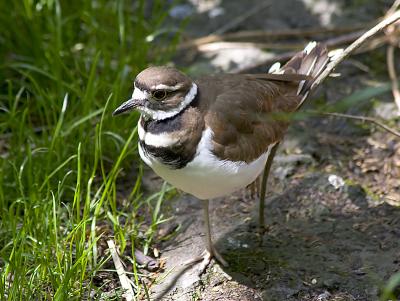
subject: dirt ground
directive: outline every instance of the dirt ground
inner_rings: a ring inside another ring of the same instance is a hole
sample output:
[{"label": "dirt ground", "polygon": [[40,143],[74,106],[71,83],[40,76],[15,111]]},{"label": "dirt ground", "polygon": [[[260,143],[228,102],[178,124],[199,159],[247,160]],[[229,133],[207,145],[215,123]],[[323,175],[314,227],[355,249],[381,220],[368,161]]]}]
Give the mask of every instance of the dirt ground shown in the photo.
[{"label": "dirt ground", "polygon": [[[196,275],[196,267],[183,268],[179,265],[204,250],[201,203],[192,197],[184,194],[164,206],[164,213],[174,219],[161,226],[161,232],[179,225],[176,235],[171,239],[157,245],[165,262],[164,272],[158,278],[158,283],[152,286],[151,297],[156,300],[312,300],[316,301],[351,300],[378,300],[381,288],[389,277],[400,270],[400,139],[369,125],[336,118],[317,117],[293,123],[284,142],[280,147],[272,168],[268,189],[265,216],[268,228],[262,238],[257,231],[257,203],[242,192],[211,202],[211,218],[216,245],[230,265],[227,269],[214,262],[199,279]],[[256,14],[229,31],[260,29],[275,30],[324,26],[341,26],[372,21],[383,14],[393,1],[375,1],[371,0],[345,1],[306,0],[302,1],[281,0],[271,2]],[[310,108],[318,102],[334,103],[370,82],[388,82],[385,72],[383,49],[378,49],[374,55],[366,54],[353,57],[338,69],[342,76],[328,81],[309,101]],[[200,37],[214,32],[255,5],[259,5],[260,1],[221,1],[191,0],[177,12],[191,14],[191,19],[185,31],[187,37]],[[231,71],[266,58],[272,54],[255,49],[232,51],[222,50],[200,54],[186,53],[177,56],[176,63],[192,74],[223,71]],[[375,116],[377,110],[370,101],[352,107],[347,113]],[[391,97],[388,93],[379,97],[391,107]],[[148,185],[155,185],[150,171]]]}]

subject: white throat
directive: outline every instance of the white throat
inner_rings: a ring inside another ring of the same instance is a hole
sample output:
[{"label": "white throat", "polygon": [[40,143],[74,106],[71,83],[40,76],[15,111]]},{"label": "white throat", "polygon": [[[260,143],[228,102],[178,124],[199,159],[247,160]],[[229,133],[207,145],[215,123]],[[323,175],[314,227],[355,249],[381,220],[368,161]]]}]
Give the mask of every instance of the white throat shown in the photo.
[{"label": "white throat", "polygon": [[[194,99],[196,97],[198,88],[194,81],[191,88],[184,98],[180,103],[179,106],[168,111],[158,110],[153,110],[147,107],[138,107],[137,109],[144,115],[149,117],[154,120],[162,120],[173,117],[178,114],[188,106]],[[134,99],[147,99],[151,96],[149,92],[140,90],[139,88],[135,87],[132,97]]]}]

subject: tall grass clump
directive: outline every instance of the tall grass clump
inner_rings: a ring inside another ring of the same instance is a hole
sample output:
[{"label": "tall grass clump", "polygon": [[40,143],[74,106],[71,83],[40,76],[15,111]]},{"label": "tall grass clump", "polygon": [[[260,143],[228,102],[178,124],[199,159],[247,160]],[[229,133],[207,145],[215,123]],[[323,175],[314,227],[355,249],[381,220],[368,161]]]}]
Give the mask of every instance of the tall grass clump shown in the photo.
[{"label": "tall grass clump", "polygon": [[[129,96],[134,75],[149,64],[161,64],[167,61],[177,37],[169,35],[163,24],[168,10],[167,1],[127,1],[73,0],[69,1],[47,0],[0,1],[0,296],[2,300],[71,300],[96,299],[103,293],[93,280],[108,255],[99,253],[98,242],[106,235],[113,236],[123,251],[129,241],[136,243],[139,221],[137,212],[143,203],[153,216],[159,205],[140,200],[140,166],[136,150],[136,114],[113,120],[110,112]],[[118,202],[116,183],[122,171],[122,162],[130,168],[124,169],[131,174],[125,177],[128,181],[127,202]],[[138,281],[136,293],[141,293]],[[148,245],[150,237],[143,244]],[[109,231],[101,231],[105,226]]]}]

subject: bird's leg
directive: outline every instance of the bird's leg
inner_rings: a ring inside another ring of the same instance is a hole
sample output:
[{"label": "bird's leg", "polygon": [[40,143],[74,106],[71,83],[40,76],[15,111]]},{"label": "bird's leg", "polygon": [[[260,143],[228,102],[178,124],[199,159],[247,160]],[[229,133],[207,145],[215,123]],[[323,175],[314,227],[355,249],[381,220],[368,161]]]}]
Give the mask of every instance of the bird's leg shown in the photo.
[{"label": "bird's leg", "polygon": [[219,253],[214,246],[212,242],[211,229],[210,221],[209,216],[209,200],[205,200],[203,201],[204,219],[206,235],[206,250],[209,254],[210,259],[213,257],[224,266],[228,266],[227,262],[224,259]]},{"label": "bird's leg", "polygon": [[272,163],[278,147],[279,143],[278,141],[272,148],[268,156],[265,166],[261,183],[261,189],[259,197],[259,229],[261,234],[263,234],[265,229],[264,211],[265,207],[265,199],[267,183]]},{"label": "bird's leg", "polygon": [[201,262],[198,269],[198,274],[201,275],[205,270],[210,263],[212,258],[214,258],[225,267],[229,265],[228,264],[215,248],[212,241],[211,230],[210,220],[209,215],[209,200],[203,200],[204,225],[205,227],[205,240],[206,248],[202,254],[194,259],[186,262],[185,265],[192,265],[198,262]]}]

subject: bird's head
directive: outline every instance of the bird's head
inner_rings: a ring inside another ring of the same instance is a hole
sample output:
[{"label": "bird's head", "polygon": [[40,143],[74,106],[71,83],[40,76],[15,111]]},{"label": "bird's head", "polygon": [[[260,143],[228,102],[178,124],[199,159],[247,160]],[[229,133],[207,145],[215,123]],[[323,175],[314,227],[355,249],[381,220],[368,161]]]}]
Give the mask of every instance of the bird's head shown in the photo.
[{"label": "bird's head", "polygon": [[174,116],[180,112],[196,97],[197,91],[197,85],[187,76],[173,67],[149,67],[138,74],[134,82],[134,90],[131,98],[119,106],[112,114],[116,115],[127,112],[135,109],[141,112],[145,116],[154,120],[163,120]]}]

